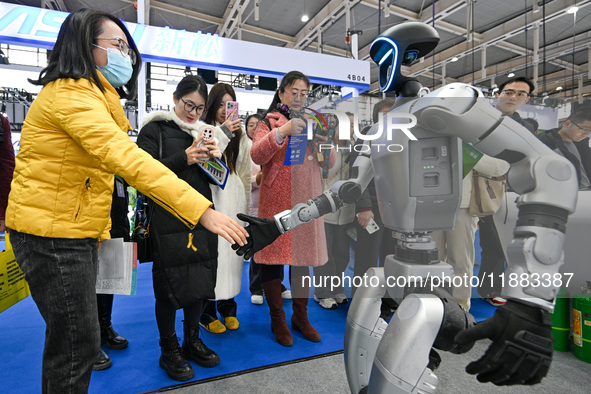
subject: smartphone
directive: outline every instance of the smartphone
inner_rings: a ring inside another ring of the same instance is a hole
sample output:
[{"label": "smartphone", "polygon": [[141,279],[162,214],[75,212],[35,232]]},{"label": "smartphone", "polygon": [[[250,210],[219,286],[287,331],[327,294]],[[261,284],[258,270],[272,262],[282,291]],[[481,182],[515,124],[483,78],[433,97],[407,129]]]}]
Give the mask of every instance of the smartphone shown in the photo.
[{"label": "smartphone", "polygon": [[213,136],[214,131],[212,126],[208,125],[207,125],[202,128],[201,132],[203,136],[203,138],[198,144],[198,146],[200,146],[206,141],[214,137]]},{"label": "smartphone", "polygon": [[372,234],[380,229],[379,227],[373,218],[371,219],[370,219],[366,229],[369,234]]},{"label": "smartphone", "polygon": [[[366,229],[369,234],[372,234],[380,229],[380,228],[377,224],[373,218],[371,218],[368,223],[368,224],[365,229]],[[360,214],[356,214],[357,218],[359,215]]]},{"label": "smartphone", "polygon": [[236,120],[239,118],[238,111],[239,107],[239,103],[235,101],[229,101],[227,102],[226,103],[226,119],[231,118],[231,120]]}]

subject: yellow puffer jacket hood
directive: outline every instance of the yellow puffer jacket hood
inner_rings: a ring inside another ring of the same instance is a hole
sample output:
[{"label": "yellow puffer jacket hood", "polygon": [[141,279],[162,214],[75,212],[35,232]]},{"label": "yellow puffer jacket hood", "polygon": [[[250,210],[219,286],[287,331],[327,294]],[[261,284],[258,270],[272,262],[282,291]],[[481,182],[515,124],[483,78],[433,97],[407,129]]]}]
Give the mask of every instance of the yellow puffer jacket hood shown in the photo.
[{"label": "yellow puffer jacket hood", "polygon": [[118,94],[99,72],[99,77],[105,89],[104,93],[94,84],[85,79],[59,79],[46,85],[32,104],[24,123],[6,215],[6,226],[21,232],[45,237],[66,238],[99,238],[105,238],[109,225],[109,218],[115,173],[121,176],[131,185],[157,202],[192,228],[211,203],[130,140],[127,133],[130,126],[120,103]]}]

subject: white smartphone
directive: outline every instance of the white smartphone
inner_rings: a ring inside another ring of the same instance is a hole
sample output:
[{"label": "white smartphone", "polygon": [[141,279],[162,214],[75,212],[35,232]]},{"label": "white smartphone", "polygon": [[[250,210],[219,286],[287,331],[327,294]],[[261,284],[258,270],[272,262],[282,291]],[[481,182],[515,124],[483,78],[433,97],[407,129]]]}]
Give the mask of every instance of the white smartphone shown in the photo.
[{"label": "white smartphone", "polygon": [[370,219],[368,224],[366,228],[369,234],[372,234],[380,229],[376,222],[375,222],[373,218],[371,219]]},{"label": "white smartphone", "polygon": [[227,102],[226,103],[226,119],[231,118],[231,120],[235,120],[239,118],[238,111],[239,107],[239,103],[235,101],[229,101]]},{"label": "white smartphone", "polygon": [[[377,224],[373,218],[371,218],[368,223],[368,224],[365,228],[369,234],[372,234],[380,229],[380,228]],[[355,215],[358,217],[359,215],[360,214]]]}]

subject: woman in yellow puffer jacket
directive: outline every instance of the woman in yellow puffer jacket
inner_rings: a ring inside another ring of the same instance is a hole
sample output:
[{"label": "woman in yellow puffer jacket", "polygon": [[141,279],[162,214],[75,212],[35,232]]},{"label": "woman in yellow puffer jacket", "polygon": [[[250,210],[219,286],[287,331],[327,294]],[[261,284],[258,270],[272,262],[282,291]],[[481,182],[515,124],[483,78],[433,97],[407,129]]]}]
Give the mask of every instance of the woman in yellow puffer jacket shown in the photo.
[{"label": "woman in yellow puffer jacket", "polygon": [[[23,127],[6,218],[16,259],[25,273],[34,300],[47,325],[43,365],[42,392],[87,392],[93,365],[99,350],[100,339],[95,292],[98,241],[107,238],[110,225],[109,216],[115,173],[177,217],[191,229],[199,222],[210,231],[222,236],[231,243],[246,244],[247,231],[235,221],[211,208],[211,202],[134,144],[127,135],[130,125],[120,104],[120,99],[135,96],[136,79],[141,63],[140,56],[130,34],[121,21],[109,14],[91,10],[79,10],[69,15],[63,23],[47,66],[33,83],[44,86],[29,111]],[[204,159],[210,155],[207,145],[186,153]]]}]

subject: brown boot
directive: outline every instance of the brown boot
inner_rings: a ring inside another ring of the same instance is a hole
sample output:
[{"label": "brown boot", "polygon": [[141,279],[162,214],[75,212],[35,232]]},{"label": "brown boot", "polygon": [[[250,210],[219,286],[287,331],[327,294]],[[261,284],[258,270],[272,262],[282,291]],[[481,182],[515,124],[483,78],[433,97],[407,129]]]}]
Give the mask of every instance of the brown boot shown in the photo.
[{"label": "brown boot", "polygon": [[293,329],[299,331],[303,334],[304,338],[310,341],[315,342],[320,342],[321,340],[320,334],[313,328],[308,319],[307,310],[308,298],[292,298],[293,306],[293,314],[291,320],[291,324]]},{"label": "brown boot", "polygon": [[271,329],[275,336],[276,341],[283,346],[289,347],[293,345],[293,339],[291,333],[288,328],[283,307],[283,299],[281,295],[281,279],[280,278],[262,283],[264,294],[265,297],[270,310],[271,324]]}]

